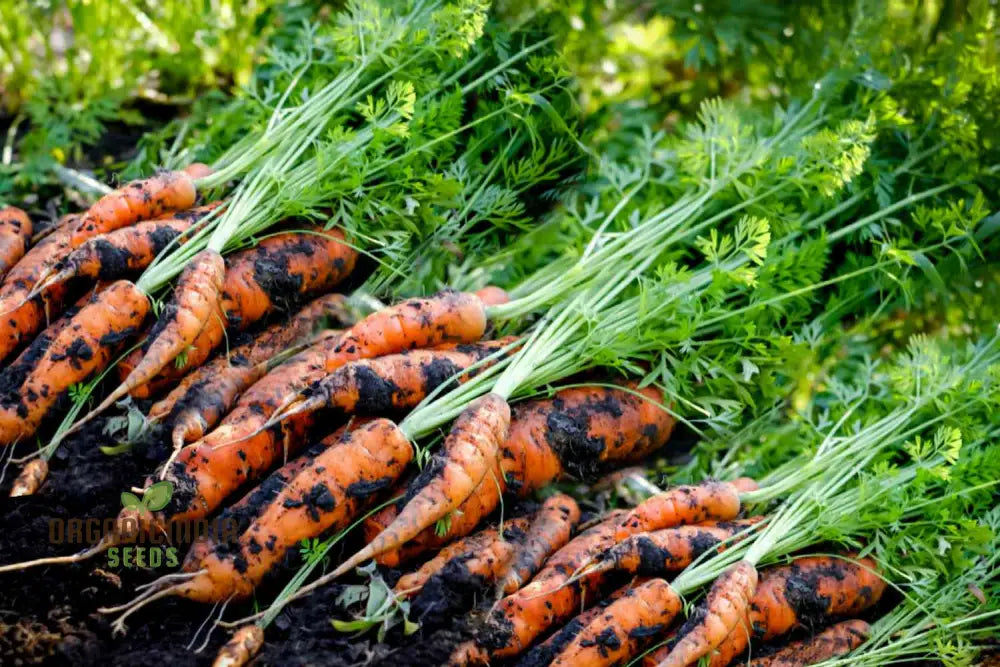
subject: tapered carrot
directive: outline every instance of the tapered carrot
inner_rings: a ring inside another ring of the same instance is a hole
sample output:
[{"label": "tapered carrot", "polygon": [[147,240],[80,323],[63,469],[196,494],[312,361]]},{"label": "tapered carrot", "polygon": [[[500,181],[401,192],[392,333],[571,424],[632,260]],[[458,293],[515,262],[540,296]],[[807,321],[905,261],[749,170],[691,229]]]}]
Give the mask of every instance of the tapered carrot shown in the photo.
[{"label": "tapered carrot", "polygon": [[[510,435],[501,448],[499,480],[486,479],[453,515],[443,536],[434,530],[426,530],[406,546],[406,556],[410,557],[467,534],[499,505],[502,493],[524,498],[568,473],[583,479],[591,478],[606,467],[644,455],[663,446],[672,432],[673,418],[657,404],[663,400],[660,392],[652,387],[642,388],[638,396],[626,390],[607,387],[576,387],[559,391],[550,399],[520,402],[512,407]],[[398,508],[390,506],[365,525],[367,540],[373,539],[377,530],[387,525]],[[378,558],[380,564],[394,566],[404,559],[403,554],[389,551]]]},{"label": "tapered carrot", "polygon": [[80,421],[77,426],[98,414],[126,394],[130,390],[147,382],[191,344],[212,312],[218,308],[218,294],[222,284],[225,270],[224,261],[219,253],[207,249],[197,254],[181,275],[171,301],[164,309],[164,313],[150,332],[143,346],[144,354],[143,359],[131,372],[124,382],[107,396],[103,402]]},{"label": "tapered carrot", "polygon": [[440,551],[436,556],[425,563],[417,570],[401,577],[393,589],[399,597],[415,597],[436,576],[443,573],[444,577],[457,580],[467,585],[473,580],[477,580],[480,588],[493,582],[513,554],[517,544],[523,543],[530,521],[530,517],[523,517],[504,521],[502,534],[495,525],[467,537],[457,540]]},{"label": "tapered carrot", "polygon": [[414,407],[432,392],[451,382],[442,392],[467,381],[489,365],[479,363],[516,342],[516,337],[507,337],[499,340],[460,345],[451,344],[429,349],[410,350],[395,354],[350,362],[308,388],[302,401],[277,412],[271,420],[276,421],[293,415],[313,412],[322,408],[334,408],[346,414],[379,414]]},{"label": "tapered carrot", "polygon": [[551,664],[555,667],[602,667],[627,661],[641,651],[643,647],[655,637],[665,631],[681,609],[682,605],[680,598],[665,580],[657,578],[646,582],[633,588],[609,606],[581,630],[574,640],[557,655]]},{"label": "tapered carrot", "polygon": [[750,562],[743,560],[734,564],[714,582],[708,594],[703,614],[675,646],[661,663],[659,667],[682,667],[693,664],[704,656],[708,655],[721,644],[746,615],[758,583],[758,574],[756,568]]},{"label": "tapered carrot", "polygon": [[28,340],[44,327],[50,318],[60,311],[67,289],[62,285],[54,285],[31,299],[26,299],[39,277],[69,251],[69,236],[67,228],[59,228],[43,239],[27,252],[17,264],[9,271],[0,287],[0,361],[7,357],[23,342]]},{"label": "tapered carrot", "polygon": [[792,642],[772,655],[754,660],[750,663],[751,667],[803,667],[816,664],[835,657],[847,654],[860,646],[870,634],[871,626],[863,620],[851,620],[836,624],[812,637]]},{"label": "tapered carrot", "polygon": [[[613,544],[615,532],[624,512],[617,511],[611,513],[600,523],[583,532],[552,556],[531,582],[513,594],[502,599],[491,612],[477,638],[477,644],[483,654],[495,659],[518,655],[527,649],[535,639],[552,627],[567,620],[580,610],[581,603],[592,604],[604,581],[596,576],[567,586],[566,582],[577,569]],[[461,664],[463,657],[455,654],[452,661]],[[466,651],[466,655],[475,655],[475,651]]]},{"label": "tapered carrot", "polygon": [[709,481],[693,486],[678,486],[651,497],[636,506],[625,518],[618,536],[619,541],[625,539],[628,535],[688,524],[696,524],[708,520],[728,520],[736,518],[740,510],[740,502],[739,495],[741,486],[749,489],[750,480],[739,480],[733,483]]},{"label": "tapered carrot", "polygon": [[205,165],[191,165],[188,170],[164,172],[147,179],[134,181],[103,196],[74,222],[70,229],[70,245],[76,248],[92,237],[122,228],[143,220],[153,219],[164,214],[189,208],[194,205],[197,195],[193,179],[205,175]]},{"label": "tapered carrot", "polygon": [[732,544],[735,536],[745,537],[750,534],[750,529],[761,521],[764,517],[755,517],[748,519],[719,522],[711,521],[695,525],[682,526],[635,534],[625,538],[600,555],[595,564],[587,569],[587,576],[614,570],[646,575],[659,575],[684,569],[704,553],[714,550],[721,553],[727,544]]},{"label": "tapered carrot", "polygon": [[171,217],[149,220],[91,238],[76,248],[51,268],[50,275],[43,275],[33,292],[42,290],[49,285],[66,282],[74,278],[89,278],[97,280],[112,280],[126,277],[149,266],[160,252],[172,244],[182,242],[189,231],[210,212],[220,206],[221,202],[215,203],[178,212]]},{"label": "tapered carrot", "polygon": [[26,253],[30,244],[33,231],[33,227],[31,221],[25,212],[15,207],[0,208],[0,280],[11,270]]},{"label": "tapered carrot", "polygon": [[145,295],[128,281],[118,281],[104,290],[93,295],[90,301],[74,315],[37,358],[32,360],[30,369],[19,370],[25,376],[15,391],[3,391],[6,401],[0,414],[0,443],[8,444],[33,434],[51,407],[70,386],[87,378],[94,372],[104,368],[120,345],[137,331],[148,311],[149,303]]},{"label": "tapered carrot", "polygon": [[224,600],[231,596],[246,597],[263,578],[284,556],[288,549],[304,539],[315,537],[328,530],[344,528],[361,508],[373,501],[379,491],[387,489],[408,464],[412,456],[412,447],[395,424],[386,419],[378,419],[345,433],[340,442],[319,453],[307,466],[294,475],[240,537],[235,555],[224,550],[207,553],[200,551],[185,560],[184,571],[201,573],[177,586],[176,594],[190,599],[212,602]]},{"label": "tapered carrot", "polygon": [[246,664],[258,653],[264,642],[264,629],[257,625],[248,625],[237,630],[226,644],[221,648],[212,664],[212,667],[241,667]]},{"label": "tapered carrot", "polygon": [[877,602],[885,590],[886,583],[878,573],[875,562],[868,558],[853,561],[834,557],[805,557],[796,559],[788,565],[767,568],[763,573],[750,608],[751,626],[757,639],[765,641],[783,635],[800,626],[812,627],[832,616],[854,617]]},{"label": "tapered carrot", "polygon": [[9,495],[11,497],[22,497],[35,494],[41,486],[48,474],[48,462],[44,459],[39,457],[33,459],[27,463],[13,483]]},{"label": "tapered carrot", "polygon": [[272,358],[295,343],[304,340],[319,329],[320,324],[327,320],[340,324],[350,324],[350,316],[345,305],[345,298],[338,294],[329,294],[313,300],[287,321],[272,325],[254,337],[252,341],[231,350],[188,374],[165,398],[153,405],[147,417],[155,421],[167,419],[173,422],[172,440],[176,448],[200,438],[226,414],[244,390],[264,375]]},{"label": "tapered carrot", "polygon": [[491,470],[496,470],[499,448],[507,437],[510,421],[510,410],[505,399],[491,392],[472,402],[456,420],[444,444],[443,451],[435,455],[408,491],[406,503],[393,523],[362,549],[335,569],[332,576],[338,576],[385,551],[396,549],[456,509],[470,496]]},{"label": "tapered carrot", "polygon": [[516,551],[499,579],[498,590],[508,595],[516,591],[534,576],[547,558],[567,543],[580,517],[580,509],[573,497],[560,493],[546,499],[537,516],[532,523],[526,540]]},{"label": "tapered carrot", "polygon": [[557,656],[596,618],[602,615],[609,606],[626,595],[633,588],[645,582],[643,578],[636,579],[617,589],[588,609],[575,616],[561,628],[549,636],[546,640],[530,649],[517,662],[517,667],[548,667]]}]

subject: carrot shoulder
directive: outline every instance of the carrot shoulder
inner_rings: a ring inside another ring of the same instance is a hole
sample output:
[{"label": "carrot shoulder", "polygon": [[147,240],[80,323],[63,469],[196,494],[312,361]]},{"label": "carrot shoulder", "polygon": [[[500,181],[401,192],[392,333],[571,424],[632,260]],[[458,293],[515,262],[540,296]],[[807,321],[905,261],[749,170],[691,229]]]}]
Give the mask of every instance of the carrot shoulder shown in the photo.
[{"label": "carrot shoulder", "polygon": [[25,212],[15,207],[0,208],[0,280],[8,273],[26,253],[30,244],[33,231],[33,227],[31,221]]},{"label": "carrot shoulder", "polygon": [[580,509],[573,497],[560,493],[547,498],[531,525],[526,539],[522,545],[516,549],[499,582],[498,588],[505,594],[511,594],[532,578],[548,557],[567,543],[580,517]]},{"label": "carrot shoulder", "polygon": [[196,169],[192,169],[197,174],[193,177],[186,171],[173,171],[163,172],[147,179],[131,182],[103,196],[74,222],[70,229],[70,242],[72,247],[77,247],[92,237],[172,212],[190,208],[195,202],[197,195],[193,180],[201,173]]},{"label": "carrot shoulder", "polygon": [[758,583],[757,569],[748,561],[739,561],[732,566],[714,582],[708,594],[703,614],[677,643],[661,663],[659,667],[682,667],[693,664],[717,648],[745,617]]},{"label": "carrot shoulder", "polygon": [[475,490],[490,470],[496,470],[499,447],[507,437],[510,420],[510,410],[505,399],[491,392],[471,403],[456,420],[444,443],[443,452],[436,454],[411,486],[405,505],[391,525],[361,550],[334,570],[333,576],[338,576],[385,551],[396,549],[459,507]]},{"label": "carrot shoulder", "polygon": [[16,387],[3,387],[5,404],[0,415],[0,442],[8,444],[18,439],[32,435],[55,402],[70,386],[87,378],[94,372],[105,368],[121,343],[135,334],[148,312],[149,302],[145,295],[129,281],[118,281],[102,291],[98,292],[66,322],[59,332],[30,364],[17,370]]}]

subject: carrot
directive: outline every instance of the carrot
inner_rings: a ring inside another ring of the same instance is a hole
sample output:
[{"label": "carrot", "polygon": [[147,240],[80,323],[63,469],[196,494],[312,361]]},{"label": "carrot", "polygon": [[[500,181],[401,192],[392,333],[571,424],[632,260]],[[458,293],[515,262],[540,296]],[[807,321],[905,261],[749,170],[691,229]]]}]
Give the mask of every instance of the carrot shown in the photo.
[{"label": "carrot", "polygon": [[754,660],[750,663],[751,667],[804,667],[822,662],[829,659],[849,653],[862,644],[870,634],[871,628],[869,624],[861,620],[851,620],[839,623],[809,638],[792,642],[782,649],[770,656]]},{"label": "carrot", "polygon": [[74,278],[89,278],[97,280],[109,280],[123,278],[150,265],[158,254],[173,243],[183,241],[187,232],[211,211],[220,206],[220,201],[208,205],[179,212],[172,217],[154,219],[141,222],[135,225],[96,236],[83,243],[52,267],[50,275],[42,276],[33,291],[39,291],[52,284],[66,282]]},{"label": "carrot", "polygon": [[20,497],[32,495],[39,489],[46,478],[48,473],[48,462],[44,459],[39,457],[33,459],[26,464],[19,475],[14,481],[9,496],[12,497]]},{"label": "carrot", "polygon": [[[727,667],[736,657],[744,652],[749,645],[752,632],[749,612],[739,621],[722,642],[712,653],[709,658],[708,667]],[[665,650],[655,665],[669,654],[669,650]]]},{"label": "carrot", "polygon": [[489,472],[497,469],[498,450],[507,437],[510,421],[510,410],[505,399],[491,392],[472,402],[456,420],[444,443],[443,452],[435,454],[408,491],[406,502],[393,523],[353,556],[337,567],[331,576],[336,577],[385,551],[396,549],[459,507],[475,490]]},{"label": "carrot", "polygon": [[524,544],[518,548],[499,579],[498,590],[508,595],[514,592],[530,580],[541,567],[545,560],[568,542],[574,529],[580,518],[580,509],[573,497],[560,493],[547,498],[532,524]]},{"label": "carrot", "polygon": [[240,394],[264,374],[272,358],[296,342],[305,339],[317,329],[320,323],[328,319],[344,324],[349,323],[350,316],[347,311],[344,297],[339,294],[330,294],[313,300],[286,322],[274,324],[255,336],[252,341],[231,350],[188,374],[174,390],[150,409],[148,418],[154,421],[168,419],[173,422],[172,439],[176,448],[198,439],[231,408]]},{"label": "carrot", "polygon": [[655,578],[633,588],[609,606],[581,630],[577,636],[553,659],[552,666],[597,667],[621,663],[636,655],[653,637],[665,631],[682,607],[681,599],[664,579]]},{"label": "carrot", "polygon": [[0,442],[7,444],[33,434],[44,417],[57,400],[70,386],[87,378],[92,373],[104,368],[121,342],[133,335],[145,318],[149,307],[148,298],[129,281],[118,281],[90,298],[89,302],[67,321],[65,325],[38,356],[30,359],[24,368],[17,369],[12,385],[23,375],[23,380],[16,389],[5,385],[1,390],[5,403],[0,414]]},{"label": "carrot", "polygon": [[487,286],[473,293],[487,306],[501,305],[509,302],[510,298],[506,291],[501,288],[494,286]]},{"label": "carrot", "polygon": [[693,486],[681,486],[670,489],[647,499],[630,511],[623,522],[617,538],[621,541],[631,534],[650,531],[682,525],[697,524],[710,519],[727,520],[736,518],[740,510],[739,489],[751,481],[743,480],[736,483],[709,481]]},{"label": "carrot", "polygon": [[617,589],[590,608],[577,615],[543,642],[535,646],[522,657],[517,663],[518,667],[547,667],[552,663],[553,659],[563,651],[591,621],[603,614],[610,605],[623,597],[636,586],[644,583],[645,579],[638,578]]},{"label": "carrot", "polygon": [[683,667],[697,662],[701,657],[709,654],[720,645],[746,615],[758,583],[758,572],[750,562],[743,560],[734,564],[714,582],[708,594],[703,612],[661,663],[659,667]]},{"label": "carrot", "polygon": [[834,557],[805,557],[796,559],[788,565],[772,567],[765,570],[750,607],[750,618],[755,638],[765,641],[783,635],[800,626],[814,627],[832,616],[853,617],[878,602],[887,584],[878,574],[875,562],[867,557],[856,562]]},{"label": "carrot", "polygon": [[[566,582],[579,567],[613,544],[615,532],[624,512],[614,511],[598,524],[581,533],[550,558],[542,569],[529,584],[498,602],[480,632],[476,642],[482,652],[493,658],[503,658],[520,654],[529,647],[534,640],[553,626],[565,621],[578,612],[581,603],[590,603],[603,583],[603,579],[596,577],[567,586]],[[462,662],[462,657],[457,650],[452,662]],[[465,649],[466,656],[473,656],[478,652]]]},{"label": "carrot", "polygon": [[186,171],[163,172],[147,179],[134,181],[103,196],[75,221],[69,229],[71,247],[78,247],[92,237],[126,227],[143,220],[150,220],[164,214],[189,208],[194,205],[197,195],[193,180],[204,173],[204,165],[191,165],[193,176]]},{"label": "carrot", "polygon": [[271,421],[276,421],[293,415],[312,412],[322,408],[334,408],[346,414],[380,414],[414,407],[433,391],[446,384],[444,392],[472,378],[487,365],[482,365],[470,371],[468,369],[516,341],[516,337],[508,337],[495,341],[458,345],[446,345],[430,349],[409,350],[396,354],[350,362],[311,386],[305,392],[304,400],[276,413]]},{"label": "carrot", "polygon": [[4,277],[10,270],[25,254],[30,244],[33,231],[32,223],[26,213],[20,209],[8,206],[0,210],[0,278]]},{"label": "carrot", "polygon": [[[636,454],[644,455],[663,446],[672,432],[673,418],[653,402],[663,400],[659,391],[649,386],[639,391],[642,398],[626,390],[606,387],[576,387],[558,391],[552,399],[527,401],[513,405],[509,438],[501,447],[499,480],[486,479],[452,516],[448,529],[443,536],[428,529],[407,545],[406,556],[410,557],[466,534],[497,507],[503,493],[524,497],[562,477],[566,471],[578,478],[589,479],[607,466],[635,458]],[[387,525],[398,508],[390,506],[365,525],[367,540],[374,539],[375,531]],[[385,552],[377,562],[394,567],[402,558],[403,553]]]},{"label": "carrot", "polygon": [[29,339],[43,327],[51,314],[55,314],[61,307],[67,291],[64,285],[53,285],[31,299],[26,298],[41,275],[69,251],[69,235],[66,228],[59,228],[36,244],[7,274],[0,289],[0,360],[6,358],[23,342]]},{"label": "carrot", "polygon": [[105,409],[134,388],[147,382],[191,344],[218,303],[218,293],[221,288],[225,269],[223,259],[219,253],[206,249],[195,256],[181,275],[171,301],[165,308],[164,313],[150,332],[143,346],[144,354],[142,361],[134,368],[122,384],[109,394],[101,404],[77,423],[77,427]]},{"label": "carrot", "polygon": [[241,667],[246,664],[258,653],[264,642],[264,631],[259,625],[248,625],[237,630],[226,644],[221,648],[212,664],[212,667]]},{"label": "carrot", "polygon": [[651,576],[682,570],[703,554],[711,550],[721,553],[726,546],[725,542],[738,535],[742,538],[749,535],[748,529],[760,522],[764,517],[754,517],[749,519],[720,522],[707,522],[691,526],[682,526],[631,535],[600,554],[595,565],[585,571],[587,576],[615,570]]},{"label": "carrot", "polygon": [[346,244],[343,232],[338,229],[325,230],[320,226],[309,225],[304,227],[305,231],[285,232],[263,239],[254,247],[235,253],[228,258],[225,280],[222,290],[221,305],[226,317],[226,325],[235,330],[245,330],[276,309],[289,307],[307,295],[328,292],[352,272],[358,256],[358,252]]},{"label": "carrot", "polygon": [[214,602],[224,600],[231,596],[246,597],[271,569],[281,560],[288,549],[304,539],[317,536],[330,529],[344,528],[361,508],[375,498],[377,492],[388,488],[412,458],[412,448],[397,426],[387,419],[377,419],[345,434],[340,442],[317,455],[308,466],[299,471],[264,509],[240,537],[234,556],[222,548],[209,553],[195,551],[185,561],[183,571],[200,573],[177,586],[176,594],[193,600]]}]

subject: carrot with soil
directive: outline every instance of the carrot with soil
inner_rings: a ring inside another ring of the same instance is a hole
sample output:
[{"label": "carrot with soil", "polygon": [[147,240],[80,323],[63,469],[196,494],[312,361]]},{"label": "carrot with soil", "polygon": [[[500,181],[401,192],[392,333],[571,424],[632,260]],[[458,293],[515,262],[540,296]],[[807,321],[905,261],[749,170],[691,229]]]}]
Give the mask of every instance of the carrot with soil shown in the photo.
[{"label": "carrot with soil", "polygon": [[750,667],[806,667],[849,653],[860,646],[867,638],[871,631],[870,625],[863,620],[852,620],[836,624],[809,638],[792,642],[772,655],[754,660],[750,663]]},{"label": "carrot with soil", "polygon": [[730,482],[707,481],[695,486],[681,486],[670,489],[645,500],[628,513],[617,536],[619,542],[636,533],[647,532],[682,525],[698,524],[708,520],[731,520],[737,517],[741,509],[739,493],[756,490],[757,484],[747,478]]},{"label": "carrot with soil", "polygon": [[532,523],[524,544],[517,549],[498,582],[498,590],[508,595],[516,591],[534,576],[549,556],[557,551],[568,542],[576,525],[580,518],[580,509],[573,497],[560,493],[546,499]]},{"label": "carrot with soil", "polygon": [[30,245],[33,231],[33,225],[26,213],[18,208],[9,206],[0,209],[0,280],[20,261],[27,251]]},{"label": "carrot with soil", "polygon": [[2,388],[4,405],[0,411],[0,443],[8,444],[33,434],[42,420],[61,395],[72,386],[107,366],[120,344],[135,333],[147,315],[149,304],[145,296],[127,281],[118,281],[102,291],[95,293],[83,307],[67,321],[63,327],[36,357],[23,360],[23,366],[5,370],[4,382],[10,384]]}]

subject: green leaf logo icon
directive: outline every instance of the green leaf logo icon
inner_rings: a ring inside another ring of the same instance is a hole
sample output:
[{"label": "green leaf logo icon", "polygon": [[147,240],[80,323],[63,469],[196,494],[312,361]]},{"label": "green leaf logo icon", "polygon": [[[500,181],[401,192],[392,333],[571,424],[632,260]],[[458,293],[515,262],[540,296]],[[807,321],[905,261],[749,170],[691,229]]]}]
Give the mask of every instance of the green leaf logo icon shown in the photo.
[{"label": "green leaf logo icon", "polygon": [[172,496],[173,490],[172,482],[165,480],[155,483],[146,489],[141,498],[135,494],[127,491],[121,494],[121,500],[123,507],[143,512],[152,512],[161,510],[168,504]]},{"label": "green leaf logo icon", "polygon": [[121,495],[121,501],[124,508],[138,510],[143,507],[142,499],[130,492],[123,492]]}]

